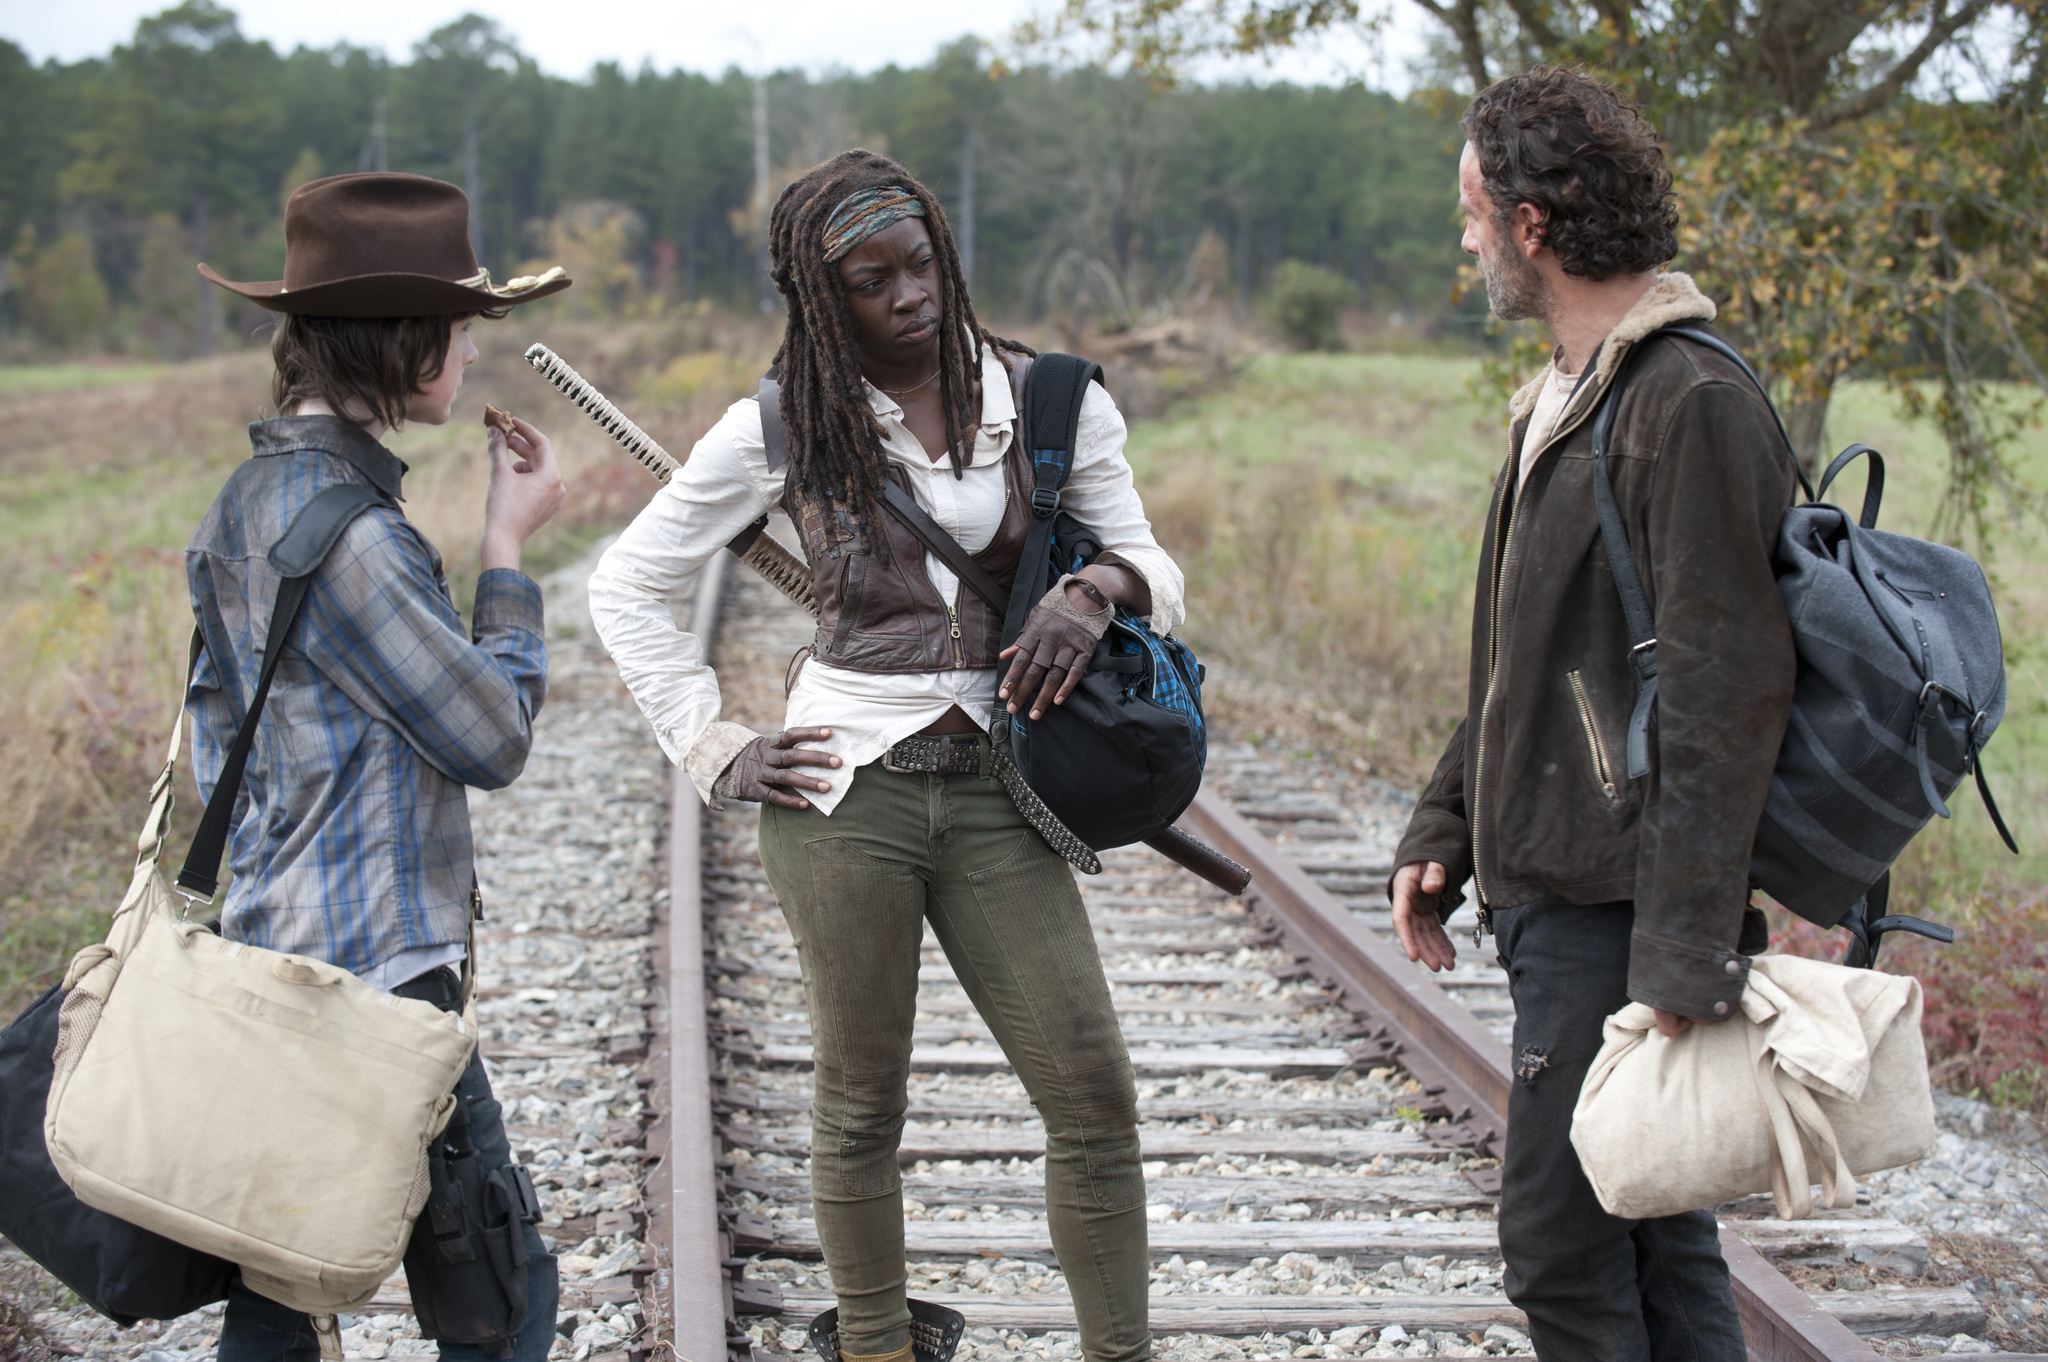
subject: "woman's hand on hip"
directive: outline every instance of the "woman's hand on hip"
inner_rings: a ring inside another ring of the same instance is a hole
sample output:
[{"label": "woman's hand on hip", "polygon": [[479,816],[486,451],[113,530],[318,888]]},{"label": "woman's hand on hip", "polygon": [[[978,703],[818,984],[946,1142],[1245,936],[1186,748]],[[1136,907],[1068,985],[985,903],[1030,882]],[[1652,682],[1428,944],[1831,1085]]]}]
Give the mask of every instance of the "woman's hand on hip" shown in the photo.
[{"label": "woman's hand on hip", "polygon": [[796,769],[800,767],[838,768],[842,763],[839,756],[800,744],[828,741],[833,731],[822,727],[804,727],[785,730],[773,736],[756,738],[736,756],[714,784],[713,793],[720,798],[767,803],[794,809],[809,808],[809,801],[791,790],[829,791],[829,782]]}]

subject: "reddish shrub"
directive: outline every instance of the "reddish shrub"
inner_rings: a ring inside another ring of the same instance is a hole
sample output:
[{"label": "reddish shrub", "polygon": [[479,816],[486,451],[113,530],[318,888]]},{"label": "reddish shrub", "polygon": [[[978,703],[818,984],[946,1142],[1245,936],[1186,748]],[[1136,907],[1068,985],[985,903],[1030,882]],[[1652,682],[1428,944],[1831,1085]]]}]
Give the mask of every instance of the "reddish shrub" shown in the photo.
[{"label": "reddish shrub", "polygon": [[[1948,913],[1910,904],[1893,906],[1950,923],[1957,928],[1957,941],[1947,946],[1908,934],[1891,934],[1884,939],[1878,968],[1920,978],[1924,995],[1923,1029],[1935,1083],[1962,1094],[2036,1114],[2048,1111],[2048,895],[2037,889],[2025,894],[1982,893]],[[1846,932],[1822,930],[1773,907],[1773,948],[1812,958],[1840,961],[1847,941]]]}]

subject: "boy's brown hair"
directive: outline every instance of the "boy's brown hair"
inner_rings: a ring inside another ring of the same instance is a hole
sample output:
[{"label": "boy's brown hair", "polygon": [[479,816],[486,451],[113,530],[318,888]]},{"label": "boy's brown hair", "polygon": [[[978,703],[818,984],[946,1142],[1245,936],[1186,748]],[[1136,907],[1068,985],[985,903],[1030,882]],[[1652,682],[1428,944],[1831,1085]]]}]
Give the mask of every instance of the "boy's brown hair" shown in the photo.
[{"label": "boy's brown hair", "polygon": [[274,371],[271,396],[280,414],[291,414],[303,400],[317,399],[342,419],[362,428],[376,423],[395,430],[403,425],[409,399],[441,374],[455,326],[466,319],[462,314],[391,319],[318,317],[287,313],[280,315],[271,342]]},{"label": "boy's brown hair", "polygon": [[1653,126],[1615,90],[1577,71],[1539,68],[1498,81],[1479,94],[1465,112],[1460,126],[1475,151],[1482,180],[1500,226],[1506,227],[1520,203],[1530,203],[1542,213],[1544,238],[1567,275],[1594,281],[1656,269],[1677,255],[1677,212],[1672,193],[1673,177]]}]

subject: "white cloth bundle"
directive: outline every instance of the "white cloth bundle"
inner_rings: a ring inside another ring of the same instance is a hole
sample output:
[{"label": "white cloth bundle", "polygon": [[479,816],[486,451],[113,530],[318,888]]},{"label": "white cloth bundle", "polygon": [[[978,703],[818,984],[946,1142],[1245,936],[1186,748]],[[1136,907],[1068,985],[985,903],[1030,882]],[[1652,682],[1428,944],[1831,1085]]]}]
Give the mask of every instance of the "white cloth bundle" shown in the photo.
[{"label": "white cloth bundle", "polygon": [[1673,1039],[1657,1033],[1652,1008],[1633,1002],[1605,1021],[1604,1044],[1585,1081],[1571,1127],[1571,1140],[1604,1209],[1617,1216],[1639,1220],[1687,1211],[1769,1190],[1783,1219],[1806,1218],[1813,1210],[1812,1181],[1820,1180],[1826,1205],[1847,1209],[1855,1203],[1854,1176],[1914,1162],[1932,1150],[1935,1134],[1931,1089],[1920,1027],[1922,999],[1917,979],[1775,954],[1755,959],[1738,1018],[1695,1025]]}]

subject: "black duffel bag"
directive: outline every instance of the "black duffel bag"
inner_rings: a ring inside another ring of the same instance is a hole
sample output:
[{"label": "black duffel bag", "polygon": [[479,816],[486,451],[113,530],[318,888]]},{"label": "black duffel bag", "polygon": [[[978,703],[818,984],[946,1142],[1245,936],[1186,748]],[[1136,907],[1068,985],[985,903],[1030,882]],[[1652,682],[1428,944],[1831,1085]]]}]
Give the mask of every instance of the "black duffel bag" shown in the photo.
[{"label": "black duffel bag", "polygon": [[83,1204],[59,1176],[48,1154],[43,1130],[63,993],[53,986],[0,1033],[0,1233],[57,1277],[91,1307],[126,1328],[141,1319],[169,1320],[225,1298],[233,1265]]},{"label": "black duffel bag", "polygon": [[[1068,698],[1035,720],[997,710],[990,735],[1045,807],[1084,844],[1097,851],[1138,843],[1165,832],[1192,802],[1200,787],[1207,749],[1200,695],[1204,671],[1185,644],[1156,634],[1134,613],[1120,609],[1094,654],[1089,671]],[[884,505],[1004,619],[1000,648],[1016,642],[1033,607],[1064,573],[1079,572],[1103,551],[1092,532],[1061,508],[1061,492],[1072,470],[1081,409],[1089,384],[1102,380],[1100,366],[1075,356],[1051,352],[1034,358],[1025,377],[1018,439],[1033,465],[1032,519],[1011,590],[1007,593],[894,482],[884,482]]]}]

